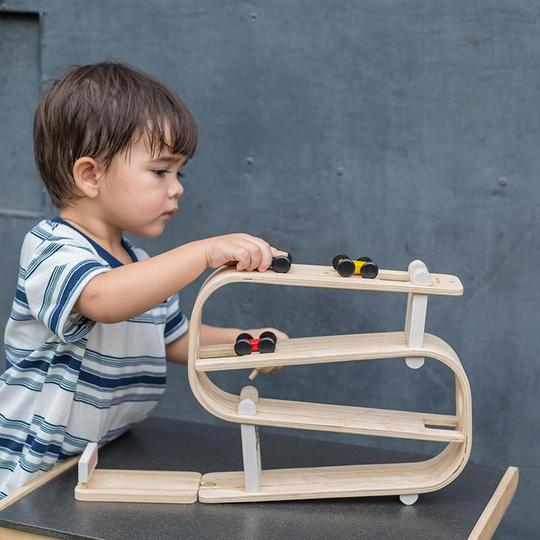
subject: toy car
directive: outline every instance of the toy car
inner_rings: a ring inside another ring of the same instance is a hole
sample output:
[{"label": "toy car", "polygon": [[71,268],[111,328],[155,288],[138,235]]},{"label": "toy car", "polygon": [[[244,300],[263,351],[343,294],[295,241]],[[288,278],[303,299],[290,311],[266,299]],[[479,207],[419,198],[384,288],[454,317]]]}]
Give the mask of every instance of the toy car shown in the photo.
[{"label": "toy car", "polygon": [[[273,257],[269,269],[271,269],[278,273],[286,273],[290,270],[292,262],[292,256],[289,254],[285,255],[280,255]],[[225,266],[236,266],[239,261],[229,261],[225,263]]]},{"label": "toy car", "polygon": [[242,333],[237,336],[234,348],[235,353],[240,356],[250,354],[251,352],[270,353],[275,351],[277,339],[276,335],[270,331],[266,331],[260,334],[259,338],[254,338],[248,333]]},{"label": "toy car", "polygon": [[332,261],[332,265],[341,277],[348,277],[354,274],[359,275],[364,278],[373,279],[378,275],[378,266],[368,257],[363,257],[356,259],[352,259],[346,255],[339,254],[335,256]]}]

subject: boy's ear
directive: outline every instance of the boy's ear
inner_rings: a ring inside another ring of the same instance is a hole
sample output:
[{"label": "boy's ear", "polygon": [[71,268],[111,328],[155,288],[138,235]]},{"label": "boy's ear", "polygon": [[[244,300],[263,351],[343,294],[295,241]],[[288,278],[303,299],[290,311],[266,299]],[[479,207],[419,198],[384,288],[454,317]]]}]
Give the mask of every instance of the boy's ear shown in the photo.
[{"label": "boy's ear", "polygon": [[86,156],[77,159],[73,167],[73,176],[77,188],[90,198],[96,198],[99,194],[101,170],[99,165],[95,159]]}]

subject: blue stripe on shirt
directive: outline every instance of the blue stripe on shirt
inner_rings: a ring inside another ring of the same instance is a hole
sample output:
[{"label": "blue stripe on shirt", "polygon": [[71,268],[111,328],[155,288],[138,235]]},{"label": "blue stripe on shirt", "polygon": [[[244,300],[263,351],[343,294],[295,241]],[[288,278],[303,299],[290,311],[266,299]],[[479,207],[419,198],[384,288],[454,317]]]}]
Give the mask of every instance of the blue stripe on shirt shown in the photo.
[{"label": "blue stripe on shirt", "polygon": [[171,320],[166,323],[164,334],[166,338],[167,337],[178,327],[182,324],[185,318],[185,316],[182,312],[178,312]]},{"label": "blue stripe on shirt", "polygon": [[106,389],[128,387],[132,385],[164,385],[166,382],[166,376],[160,375],[142,375],[122,377],[111,378],[100,375],[95,375],[83,369],[80,370],[79,380],[100,388],[104,388]]},{"label": "blue stripe on shirt", "polygon": [[73,291],[78,285],[90,272],[96,268],[102,268],[103,265],[95,261],[88,261],[74,268],[59,300],[51,316],[51,321],[50,326],[54,333],[58,333],[58,328],[59,320],[66,305],[69,301]]}]

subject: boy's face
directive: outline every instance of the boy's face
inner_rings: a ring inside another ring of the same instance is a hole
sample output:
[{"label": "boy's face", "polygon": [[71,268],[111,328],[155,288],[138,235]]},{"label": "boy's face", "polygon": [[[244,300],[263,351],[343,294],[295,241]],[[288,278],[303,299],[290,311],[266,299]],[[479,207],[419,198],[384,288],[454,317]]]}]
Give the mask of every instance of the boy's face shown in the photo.
[{"label": "boy's face", "polygon": [[130,156],[125,153],[116,155],[107,173],[103,177],[104,181],[99,196],[105,219],[112,225],[120,229],[129,231],[139,236],[154,237],[162,234],[166,224],[173,216],[165,213],[177,210],[179,200],[185,190],[180,181],[180,171],[186,160],[186,156],[182,155],[161,154],[160,156],[151,156],[146,142],[142,136],[139,142],[131,147]]}]

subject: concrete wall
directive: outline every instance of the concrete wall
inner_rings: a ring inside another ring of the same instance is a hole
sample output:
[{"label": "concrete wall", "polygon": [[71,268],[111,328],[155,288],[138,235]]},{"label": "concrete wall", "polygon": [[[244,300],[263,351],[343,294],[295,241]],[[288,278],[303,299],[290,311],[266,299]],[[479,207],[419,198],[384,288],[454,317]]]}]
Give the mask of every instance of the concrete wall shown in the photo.
[{"label": "concrete wall", "polygon": [[[195,239],[243,230],[290,251],[298,263],[328,264],[334,254],[368,255],[385,268],[404,269],[412,259],[422,258],[433,271],[459,275],[466,289],[463,298],[434,298],[429,302],[427,330],[447,340],[458,351],[472,384],[474,415],[473,461],[521,467],[521,485],[497,537],[534,538],[538,530],[539,480],[540,391],[538,312],[540,290],[535,281],[538,266],[539,144],[540,38],[537,1],[422,1],[418,0],[223,2],[215,1],[130,1],[6,0],[0,3],[0,227],[2,243],[0,302],[2,329],[8,317],[17,276],[18,251],[25,232],[42,216],[50,215],[32,159],[31,118],[42,83],[60,74],[67,66],[110,59],[126,61],[155,75],[175,89],[191,108],[200,129],[199,153],[188,166],[181,209],[161,238],[150,241],[130,237],[154,254]],[[400,295],[310,289],[234,285],[218,292],[207,305],[205,323],[246,327],[279,326],[293,337],[402,329],[406,299]],[[369,406],[447,412],[453,405],[449,373],[431,361],[417,373],[394,361],[286,368],[275,376],[258,377],[257,383],[263,395]],[[193,399],[182,367],[172,366],[168,391],[156,414],[216,423]],[[337,439],[431,453],[434,445],[328,435]],[[236,391],[247,381],[245,372],[214,377],[219,384]],[[204,275],[184,291],[184,307],[188,316]]]}]

